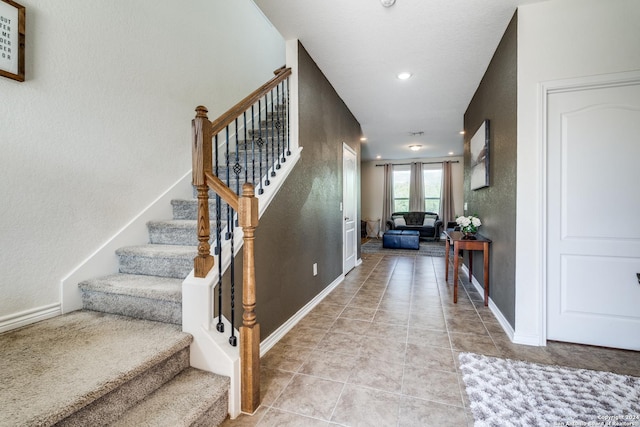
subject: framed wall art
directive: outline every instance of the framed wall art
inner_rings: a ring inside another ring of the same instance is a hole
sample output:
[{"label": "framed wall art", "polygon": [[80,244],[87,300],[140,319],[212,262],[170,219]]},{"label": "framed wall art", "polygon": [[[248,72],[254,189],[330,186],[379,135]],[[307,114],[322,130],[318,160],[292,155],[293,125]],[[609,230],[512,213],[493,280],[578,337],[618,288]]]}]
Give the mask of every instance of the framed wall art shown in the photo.
[{"label": "framed wall art", "polygon": [[470,165],[471,171],[470,186],[471,190],[475,190],[489,186],[489,134],[489,120],[485,120],[470,140]]},{"label": "framed wall art", "polygon": [[0,0],[0,76],[2,76],[22,82],[25,78],[25,7],[11,0]]}]

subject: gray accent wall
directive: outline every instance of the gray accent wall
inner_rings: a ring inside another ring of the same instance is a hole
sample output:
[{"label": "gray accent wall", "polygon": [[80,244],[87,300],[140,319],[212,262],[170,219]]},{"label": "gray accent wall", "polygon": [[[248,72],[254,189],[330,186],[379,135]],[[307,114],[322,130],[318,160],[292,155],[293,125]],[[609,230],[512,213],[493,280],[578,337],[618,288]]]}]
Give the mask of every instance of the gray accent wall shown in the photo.
[{"label": "gray accent wall", "polygon": [[[300,160],[260,220],[256,234],[257,319],[260,324],[262,340],[268,336],[339,277],[343,273],[342,237],[343,217],[340,207],[343,192],[342,171],[343,141],[357,152],[359,166],[361,129],[360,125],[305,49],[299,43],[299,141],[303,149]],[[318,275],[313,277],[313,263],[318,263]],[[241,301],[237,300],[236,306],[241,308]],[[359,200],[360,181],[357,186]],[[360,258],[360,248],[358,242],[358,258]],[[361,215],[358,204],[358,220]]]},{"label": "gray accent wall", "polygon": [[[468,205],[464,215],[477,214],[483,222],[479,232],[492,240],[490,256],[490,297],[510,324],[515,328],[515,298],[516,186],[517,123],[517,11],[508,26],[496,50],[483,78],[464,115],[465,143],[465,195],[464,200]],[[485,119],[490,120],[490,187],[475,190],[470,190],[470,160],[469,141]],[[483,285],[483,274],[482,253],[477,251],[474,255],[474,277]]]}]

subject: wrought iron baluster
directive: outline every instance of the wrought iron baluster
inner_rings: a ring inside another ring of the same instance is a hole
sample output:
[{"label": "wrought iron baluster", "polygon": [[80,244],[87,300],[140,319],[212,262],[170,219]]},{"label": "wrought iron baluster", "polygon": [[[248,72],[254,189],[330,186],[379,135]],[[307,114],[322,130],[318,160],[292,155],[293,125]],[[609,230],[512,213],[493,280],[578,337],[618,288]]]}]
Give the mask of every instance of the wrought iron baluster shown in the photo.
[{"label": "wrought iron baluster", "polygon": [[286,81],[286,104],[285,111],[286,117],[287,139],[287,156],[291,156],[290,145],[290,135],[289,131],[290,127],[289,116],[290,118],[289,110],[290,106],[289,101],[289,78],[287,78]]},{"label": "wrought iron baluster", "polygon": [[[226,132],[225,158],[226,175],[225,184],[229,187],[231,187],[230,180],[230,167],[229,144],[229,126],[226,126],[225,130]],[[231,207],[227,204],[226,210],[226,214],[227,230],[225,234],[225,240],[229,240],[231,237],[232,226],[231,211]]]},{"label": "wrought iron baluster", "polygon": [[276,169],[281,169],[281,140],[282,124],[280,119],[281,107],[281,102],[280,85],[275,87],[276,95],[276,102],[277,102],[274,120],[275,120],[275,127],[277,135],[276,155],[278,160],[276,165]]},{"label": "wrought iron baluster", "polygon": [[[242,171],[242,167],[240,163],[239,153],[238,148],[238,120],[236,117],[235,121],[236,133],[236,139],[235,162],[233,165],[233,171],[235,178],[235,193],[240,195],[240,175]],[[237,218],[235,221],[232,221],[233,224],[232,228],[238,226]],[[229,185],[230,189],[232,187]]]},{"label": "wrought iron baluster", "polygon": [[258,132],[259,136],[257,142],[259,153],[259,171],[258,178],[260,187],[257,194],[264,194],[262,175],[263,176],[262,172],[263,168],[263,153],[262,148],[264,144],[262,133],[262,127],[260,126],[262,118],[262,100],[258,100]]},{"label": "wrought iron baluster", "polygon": [[247,112],[246,110],[243,114],[243,118],[244,126],[243,125],[244,133],[243,147],[244,151],[244,164],[245,178],[245,182],[249,181],[248,180],[248,155],[247,134],[247,121],[246,114],[247,116]]},{"label": "wrought iron baluster", "polygon": [[[231,230],[230,249],[231,253],[230,270],[230,321],[231,324],[230,326],[231,332],[230,330],[229,344],[235,347],[237,344],[237,338],[235,335],[235,323],[234,319],[235,315],[235,267],[234,244],[234,229],[232,226]],[[231,208],[231,213],[235,218],[235,211]],[[231,218],[230,222],[234,221]]]},{"label": "wrought iron baluster", "polygon": [[272,162],[272,169],[270,174],[272,178],[276,176],[276,164],[277,160],[275,153],[275,146],[277,142],[277,138],[274,120],[273,119],[275,115],[275,109],[274,92],[273,88],[270,92],[271,96],[271,119],[266,123],[270,122],[271,128],[271,134],[272,138],[271,142]]},{"label": "wrought iron baluster", "polygon": [[[266,159],[265,166],[265,174],[264,185],[266,186],[270,185],[269,174],[268,176],[269,170],[269,137],[268,126],[266,125],[267,121],[266,119],[264,126],[266,136],[265,147],[265,155]],[[266,93],[264,97],[265,107],[265,116],[268,117],[268,96]],[[261,132],[262,133],[263,126],[262,119],[259,124]]]},{"label": "wrought iron baluster", "polygon": [[252,182],[255,186],[256,180],[256,158],[255,147],[256,143],[255,138],[255,113],[254,109],[255,105],[254,103],[251,107],[251,123],[252,127],[251,134],[251,139],[252,161]]},{"label": "wrought iron baluster", "polygon": [[[222,266],[220,261],[221,247],[221,232],[222,228],[221,217],[221,207],[222,199],[216,192],[215,197],[215,205],[216,219],[215,236],[216,244],[214,250],[214,254],[219,257],[217,262],[218,266],[218,281],[217,285],[218,289],[217,299],[218,315],[218,321],[216,325],[216,330],[221,333],[224,332],[224,324],[222,321],[222,302],[223,298],[222,281]],[[214,138],[214,167],[215,175],[219,176],[219,156],[218,135],[216,134]]]}]

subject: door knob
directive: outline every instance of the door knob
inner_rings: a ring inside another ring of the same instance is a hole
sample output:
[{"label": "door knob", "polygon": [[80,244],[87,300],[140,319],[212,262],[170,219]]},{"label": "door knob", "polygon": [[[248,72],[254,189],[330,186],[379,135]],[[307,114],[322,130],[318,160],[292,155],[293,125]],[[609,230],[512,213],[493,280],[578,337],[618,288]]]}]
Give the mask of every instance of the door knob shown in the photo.
[{"label": "door knob", "polygon": [[345,217],[344,220],[347,221],[351,218],[348,217]]}]

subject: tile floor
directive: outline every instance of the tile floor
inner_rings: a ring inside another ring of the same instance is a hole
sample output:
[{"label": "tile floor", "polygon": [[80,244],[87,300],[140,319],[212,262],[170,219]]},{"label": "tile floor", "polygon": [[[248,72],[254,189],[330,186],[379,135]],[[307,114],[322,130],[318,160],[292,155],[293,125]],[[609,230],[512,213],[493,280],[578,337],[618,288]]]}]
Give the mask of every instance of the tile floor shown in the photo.
[{"label": "tile floor", "polygon": [[640,358],[638,352],[616,350],[563,343],[550,342],[546,348],[512,344],[490,310],[483,305],[482,297],[468,282],[468,277],[461,272],[458,304],[453,305],[452,285],[444,282],[445,268],[444,258],[370,255],[363,255],[363,263],[347,275],[345,280],[263,357],[261,364],[262,407],[252,416],[244,415],[224,423],[224,427],[253,426],[472,426],[473,422],[462,378],[457,366],[459,352],[465,351],[541,363],[611,371],[640,377]]}]

